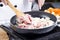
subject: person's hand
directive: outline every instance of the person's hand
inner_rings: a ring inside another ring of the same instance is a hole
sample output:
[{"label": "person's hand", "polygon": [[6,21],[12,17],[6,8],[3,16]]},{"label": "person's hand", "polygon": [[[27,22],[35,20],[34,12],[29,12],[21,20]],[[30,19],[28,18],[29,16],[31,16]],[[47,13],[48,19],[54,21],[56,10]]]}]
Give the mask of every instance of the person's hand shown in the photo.
[{"label": "person's hand", "polygon": [[7,5],[7,1],[5,0],[0,0],[2,2],[6,5]]},{"label": "person's hand", "polygon": [[18,20],[16,21],[21,22],[22,22],[26,24],[30,24],[32,20],[31,17],[31,15],[27,14],[24,15],[26,16],[21,16],[17,18]]},{"label": "person's hand", "polygon": [[33,2],[35,0],[29,0],[27,1]]},{"label": "person's hand", "polygon": [[39,9],[41,9],[41,8],[44,4],[45,0],[38,0]]}]

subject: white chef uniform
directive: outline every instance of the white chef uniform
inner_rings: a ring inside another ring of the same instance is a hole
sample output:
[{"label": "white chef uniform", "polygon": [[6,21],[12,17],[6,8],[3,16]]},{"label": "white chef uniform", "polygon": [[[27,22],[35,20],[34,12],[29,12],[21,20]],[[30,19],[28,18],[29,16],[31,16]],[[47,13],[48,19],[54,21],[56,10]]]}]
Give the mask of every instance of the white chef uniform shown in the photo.
[{"label": "white chef uniform", "polygon": [[[6,7],[2,2],[0,4],[3,4],[5,6],[1,7],[0,8],[0,24],[2,24],[10,22],[11,17],[15,15],[14,11],[7,5]],[[10,1],[13,5],[17,5],[17,9],[19,9],[24,12],[31,11],[31,8],[32,2],[30,2],[27,0],[10,0]]]}]

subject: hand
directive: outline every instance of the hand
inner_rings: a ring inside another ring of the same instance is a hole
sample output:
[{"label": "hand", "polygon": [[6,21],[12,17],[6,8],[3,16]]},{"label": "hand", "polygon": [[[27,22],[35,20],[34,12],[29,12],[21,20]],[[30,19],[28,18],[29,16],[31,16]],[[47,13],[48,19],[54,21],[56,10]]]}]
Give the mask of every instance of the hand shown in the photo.
[{"label": "hand", "polygon": [[39,9],[41,9],[41,8],[44,4],[45,0],[38,0]]},{"label": "hand", "polygon": [[0,1],[1,3],[1,0]]},{"label": "hand", "polygon": [[33,2],[35,0],[29,0],[27,1]]},{"label": "hand", "polygon": [[5,0],[0,0],[2,2],[6,5],[7,5],[7,1]]}]

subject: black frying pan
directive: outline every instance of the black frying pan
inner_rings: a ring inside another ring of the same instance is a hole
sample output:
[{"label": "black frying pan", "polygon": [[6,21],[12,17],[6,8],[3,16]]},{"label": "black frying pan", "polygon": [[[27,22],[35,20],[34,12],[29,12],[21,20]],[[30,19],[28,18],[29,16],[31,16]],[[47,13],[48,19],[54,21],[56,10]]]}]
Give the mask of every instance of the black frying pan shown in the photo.
[{"label": "black frying pan", "polygon": [[33,17],[37,17],[44,18],[48,17],[55,23],[49,27],[40,29],[21,29],[16,27],[16,15],[11,18],[11,28],[15,31],[21,34],[21,33],[24,34],[31,33],[35,34],[39,34],[46,33],[52,30],[56,27],[57,22],[57,18],[53,15],[52,14],[41,11],[33,11],[29,12],[24,12],[29,14]]}]

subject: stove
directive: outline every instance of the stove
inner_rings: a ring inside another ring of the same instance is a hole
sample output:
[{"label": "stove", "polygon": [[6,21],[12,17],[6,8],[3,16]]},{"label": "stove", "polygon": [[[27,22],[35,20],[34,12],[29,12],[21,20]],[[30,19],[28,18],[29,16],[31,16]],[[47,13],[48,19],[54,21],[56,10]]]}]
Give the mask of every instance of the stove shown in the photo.
[{"label": "stove", "polygon": [[17,36],[19,38],[15,38],[10,35],[9,34],[10,40],[60,40],[60,27],[56,26],[53,30],[47,33],[41,34],[30,34],[33,36],[31,36],[28,34],[20,34],[16,32],[10,28],[13,34]]}]

